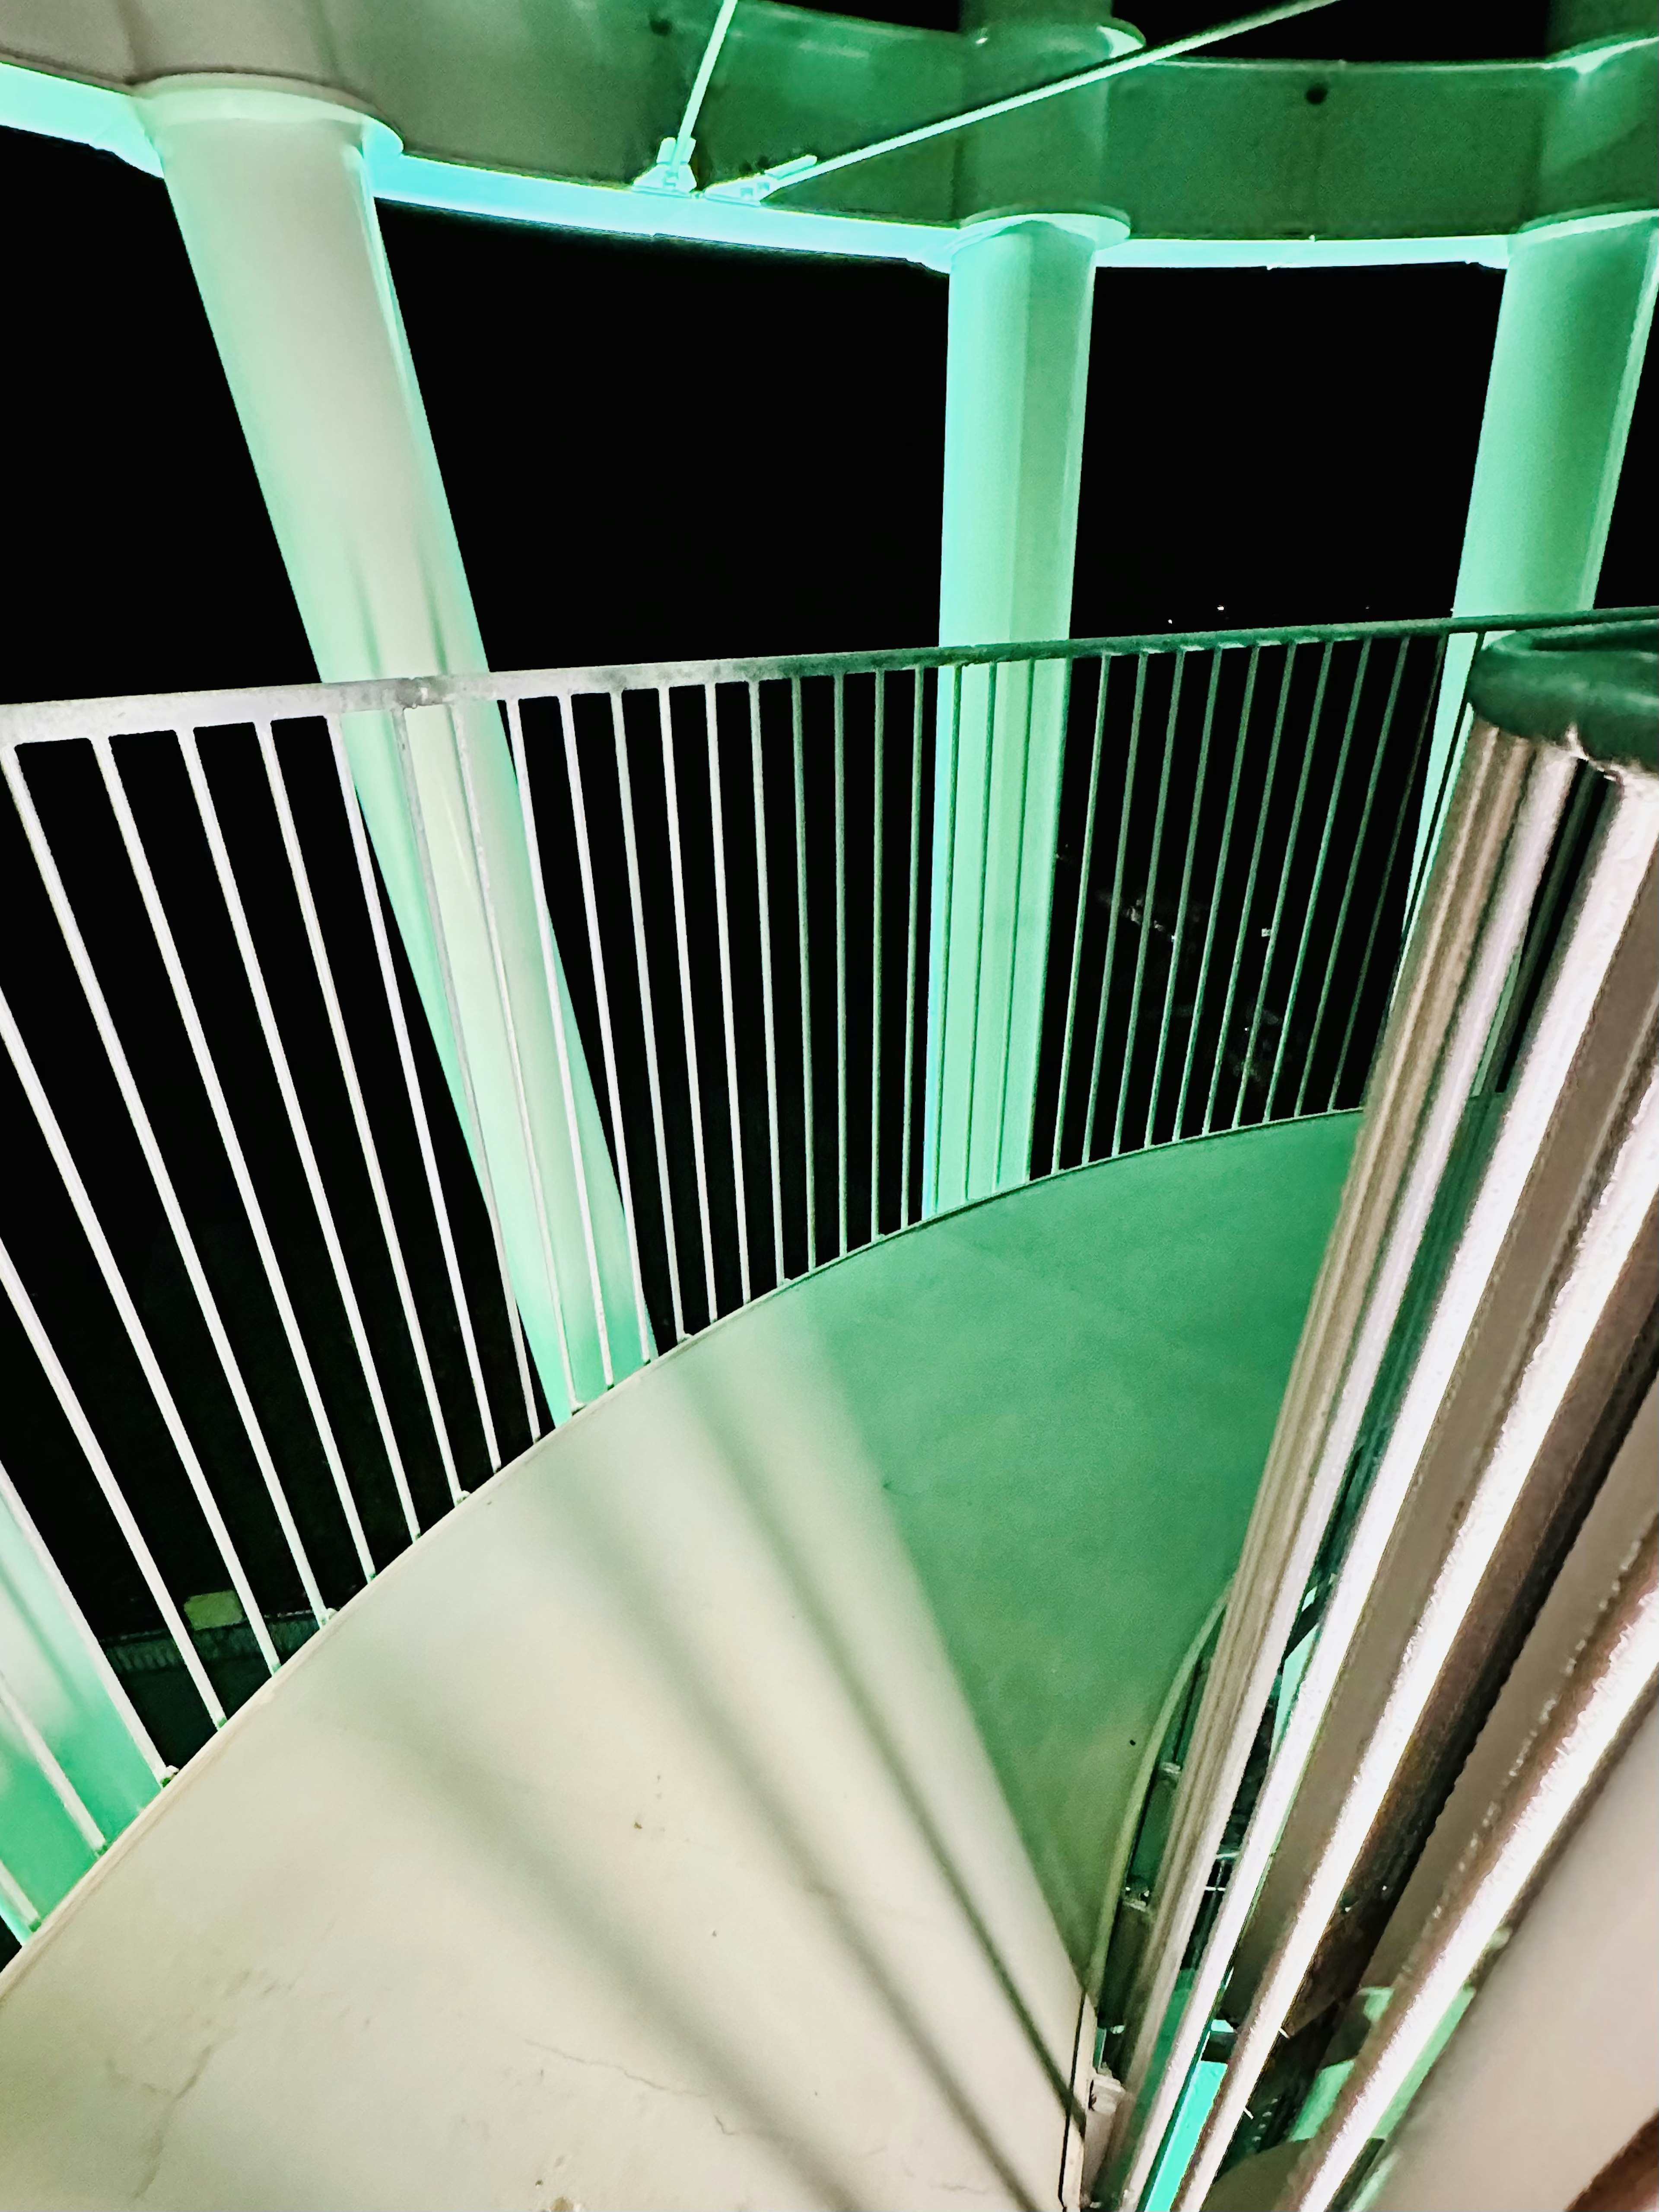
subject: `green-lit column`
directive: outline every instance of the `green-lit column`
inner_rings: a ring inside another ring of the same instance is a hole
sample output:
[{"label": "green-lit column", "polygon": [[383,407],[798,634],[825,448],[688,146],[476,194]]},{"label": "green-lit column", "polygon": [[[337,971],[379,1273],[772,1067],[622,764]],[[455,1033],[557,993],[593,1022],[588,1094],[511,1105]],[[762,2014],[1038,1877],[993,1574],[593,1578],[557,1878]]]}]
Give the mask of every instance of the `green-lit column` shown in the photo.
[{"label": "green-lit column", "polygon": [[[1014,670],[965,672],[958,687],[941,683],[935,794],[924,1191],[931,1211],[1022,1181],[1028,1169],[1063,741],[1064,669],[1052,663]],[[951,262],[939,635],[945,645],[1050,641],[1069,635],[1097,224],[1090,219],[1032,217],[967,229]]]},{"label": "green-lit column", "polygon": [[[143,88],[139,95],[313,652],[325,680],[483,670],[487,663],[379,228],[364,157],[370,134],[385,129],[342,100],[246,79],[173,78]],[[446,711],[410,716],[416,787],[478,1118],[471,1127],[418,854],[387,722],[354,717],[346,736],[356,787],[415,977],[477,1164],[487,1168],[501,1215],[509,1272],[548,1402],[558,1418],[577,1400],[603,1388],[605,1349],[617,1375],[640,1364],[641,1331],[622,1206],[562,973],[558,987],[591,1220],[586,1223],[513,764],[495,709],[464,718],[507,989],[499,989],[453,724]],[[554,1277],[545,1261],[535,1173],[538,1171]]]},{"label": "green-lit column", "polygon": [[[1546,222],[1516,234],[1510,246],[1453,611],[1470,615],[1571,612],[1593,606],[1654,305],[1656,277],[1656,215],[1651,211]],[[1432,744],[1428,790],[1432,795],[1453,744],[1474,639],[1452,642]],[[1421,863],[1428,836],[1426,811],[1417,851]]]}]

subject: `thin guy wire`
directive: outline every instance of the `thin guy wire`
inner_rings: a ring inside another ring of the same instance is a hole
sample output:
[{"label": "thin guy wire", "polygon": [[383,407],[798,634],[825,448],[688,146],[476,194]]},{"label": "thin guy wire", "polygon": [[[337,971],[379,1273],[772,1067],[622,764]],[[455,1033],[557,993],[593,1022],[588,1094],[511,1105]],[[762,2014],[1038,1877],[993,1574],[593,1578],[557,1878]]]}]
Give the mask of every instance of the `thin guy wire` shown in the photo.
[{"label": "thin guy wire", "polygon": [[186,1036],[254,1240],[365,1579],[372,1579],[375,1569],[341,1455],[298,1321],[175,942],[107,738],[94,738],[92,746]]},{"label": "thin guy wire", "polygon": [[[508,702],[507,720],[528,859],[545,988],[548,994],[568,1134],[571,1148],[590,1289],[605,1384],[609,1389],[616,1378],[592,1212],[591,1187],[576,1097],[562,976],[547,898],[520,705]],[[640,1268],[624,1132],[619,1113],[607,988],[593,903],[586,813],[569,701],[562,694],[557,701],[564,749],[592,971],[616,1153],[618,1182],[642,1358],[649,1357],[650,1342]]]},{"label": "thin guy wire", "polygon": [[403,1459],[339,1235],[269,994],[193,731],[183,729],[177,732],[187,775],[292,1137],[334,1275],[410,1540],[421,1534]]},{"label": "thin guy wire", "polygon": [[260,1606],[156,1354],[141,1320],[34,1062],[3,994],[0,992],[0,1036],[58,1170],[112,1301],[268,1668],[273,1674],[281,1664]]},{"label": "thin guy wire", "polygon": [[1303,1114],[1336,967],[1360,866],[1403,673],[1403,641],[1397,649],[1380,732],[1372,746],[1370,769],[1358,830],[1353,842],[1343,895],[1334,924],[1310,1036],[1310,1041],[1293,1112],[1298,1116]]},{"label": "thin guy wire", "polygon": [[289,1546],[290,1557],[319,1625],[328,1618],[267,1442],[126,1054],[15,757],[9,748],[0,748],[0,761],[56,920],[127,1112],[258,1467]]},{"label": "thin guy wire", "polygon": [[553,1249],[551,1227],[507,973],[468,746],[457,713],[448,717],[454,754],[460,774],[465,807],[496,995],[511,1073],[520,1137],[531,1181],[532,1202],[544,1267],[552,1300],[554,1322],[567,1400],[574,1413],[582,1401],[574,1378],[561,1284]]},{"label": "thin guy wire", "polygon": [[1085,826],[1068,975],[1068,991],[1053,1141],[1050,1147],[1049,1172],[1054,1174],[1060,1164],[1074,1042],[1076,1010],[1079,988],[1082,944],[1086,923],[1107,692],[1111,659],[1103,655],[1098,664],[1097,693],[1085,819]]},{"label": "thin guy wire", "polygon": [[[1256,827],[1250,855],[1228,986],[1216,1048],[1216,1054],[1204,1133],[1210,1133],[1231,1024],[1248,932],[1250,927],[1258,870],[1276,775],[1276,767],[1297,647],[1287,647],[1261,797],[1258,804]],[[1242,1095],[1243,1074],[1241,1071],[1238,1095]]]},{"label": "thin guy wire", "polygon": [[331,717],[328,725],[336,773],[386,1000],[409,1102],[449,1286],[492,1474],[503,1463],[485,1382],[430,1127],[362,814],[357,802],[337,717]]},{"label": "thin guy wire", "polygon": [[613,690],[611,700],[627,872],[651,1108],[674,1330],[678,1340],[686,1335],[659,1074],[652,988],[644,925],[635,812],[629,763],[623,695]]},{"label": "thin guy wire", "polygon": [[[1153,1083],[1142,1133],[1143,1149],[1153,1141],[1156,1108],[1164,1086],[1164,1059],[1185,933],[1196,844],[1206,782],[1208,762],[1220,669],[1218,656],[1212,655],[1200,737],[1200,756],[1191,803],[1175,930],[1172,939]],[[1171,1135],[1179,1137],[1179,1115]]]},{"label": "thin guy wire", "polygon": [[[1239,1126],[1246,1084],[1255,1064],[1255,1050],[1278,949],[1281,927],[1326,691],[1333,647],[1328,645],[1322,651],[1310,726],[1303,741],[1302,759],[1293,802],[1291,820],[1284,847],[1265,955],[1261,970],[1232,1126]],[[1291,1019],[1288,1003],[1280,1018],[1281,1040]],[[1264,1097],[1262,1120],[1267,1116],[1267,1097]],[[1285,703],[1285,692],[1281,692],[1281,713]]]},{"label": "thin guy wire", "polygon": [[1097,1022],[1092,1059],[1082,1161],[1092,1157],[1097,1130],[1104,1046],[1115,965],[1115,947],[1122,903],[1122,889],[1127,842],[1133,805],[1148,659],[1144,652],[1138,656],[1132,710],[1130,737],[1120,814],[1107,941],[1104,952]]},{"label": "thin guy wire", "polygon": [[340,1064],[353,1121],[452,1502],[459,1502],[461,1493],[452,1444],[404,1255],[339,1000],[287,790],[269,723],[256,724],[260,750],[325,1009]]},{"label": "thin guy wire", "polygon": [[715,687],[712,684],[704,689],[711,815],[711,839],[716,897],[717,938],[721,993],[725,1060],[732,1163],[741,1303],[747,1304],[751,1296],[750,1239],[736,1052],[736,1027],[732,978],[729,908]]},{"label": "thin guy wire", "polygon": [[69,1425],[77,1441],[185,1668],[216,1727],[224,1724],[225,1711],[196,1650],[189,1630],[162,1577],[158,1566],[8,1249],[0,1242],[0,1285],[4,1287]]},{"label": "thin guy wire", "polygon": [[759,957],[761,970],[775,1273],[775,1285],[784,1281],[781,1145],[777,1090],[775,1017],[772,963],[770,895],[768,862],[759,685],[752,680],[748,685],[751,775],[756,841]]},{"label": "thin guy wire", "polygon": [[[1124,1054],[1120,1075],[1112,1143],[1114,1158],[1121,1151],[1121,1139],[1138,1037],[1139,1018],[1148,946],[1154,931],[1155,903],[1179,707],[1186,661],[1185,651],[1177,651],[1173,669],[1156,805],[1152,849],[1141,903],[1141,916]],[[1156,1066],[1152,1073],[1152,1094],[1155,1100],[1159,1071]]]},{"label": "thin guy wire", "polygon": [[[1278,1049],[1264,1106],[1264,1120],[1271,1116],[1273,1099],[1278,1089],[1321,893],[1356,722],[1360,693],[1369,655],[1369,640],[1363,645],[1351,690],[1350,702],[1304,918],[1304,922],[1285,1006]],[[1314,735],[1310,732],[1309,749],[1311,755]],[[1312,1037],[1310,1033],[1308,1053],[1311,1054]]]},{"label": "thin guy wire", "polygon": [[684,891],[683,844],[678,808],[670,691],[665,685],[658,693],[673,906],[685,1059],[687,1073],[708,1322],[715,1321],[719,1314],[695,1017],[691,989]]},{"label": "thin guy wire", "polygon": [[539,1433],[534,1392],[521,1318],[511,1279],[493,1175],[490,1170],[459,1001],[417,785],[404,710],[397,708],[392,714],[395,754],[405,809],[412,831],[425,901],[431,924],[433,942],[454,1047],[465,1115],[472,1134],[474,1163],[484,1202],[531,1439]]}]

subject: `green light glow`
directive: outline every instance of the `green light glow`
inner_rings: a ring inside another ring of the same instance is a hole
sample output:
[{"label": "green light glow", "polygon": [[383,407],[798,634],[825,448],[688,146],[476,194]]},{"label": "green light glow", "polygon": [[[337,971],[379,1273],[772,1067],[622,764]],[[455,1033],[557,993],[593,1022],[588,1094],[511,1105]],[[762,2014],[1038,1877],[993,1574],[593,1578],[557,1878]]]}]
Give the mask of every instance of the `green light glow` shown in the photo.
[{"label": "green light glow", "polygon": [[1187,2081],[1145,2203],[1145,2212],[1169,2212],[1226,2070],[1224,2062],[1199,2060],[1195,2064]]}]

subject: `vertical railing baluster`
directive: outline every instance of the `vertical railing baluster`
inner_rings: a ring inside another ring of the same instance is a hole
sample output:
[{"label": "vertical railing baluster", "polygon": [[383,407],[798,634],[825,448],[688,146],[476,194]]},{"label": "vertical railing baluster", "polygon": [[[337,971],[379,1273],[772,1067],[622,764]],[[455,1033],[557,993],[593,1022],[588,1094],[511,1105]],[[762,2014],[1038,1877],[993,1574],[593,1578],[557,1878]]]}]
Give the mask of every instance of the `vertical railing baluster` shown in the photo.
[{"label": "vertical railing baluster", "polygon": [[[1279,755],[1297,647],[1294,643],[1283,647],[1285,656],[1261,795],[1258,804],[1256,823],[1221,1025],[1205,1127],[1206,1134],[1211,1131],[1251,917],[1261,856],[1270,811]],[[1237,1110],[1249,1073],[1248,1053],[1242,1065],[1232,1126],[1237,1126]]]},{"label": "vertical railing baluster", "polygon": [[[1255,1064],[1255,1053],[1261,1019],[1265,1013],[1300,830],[1301,822],[1328,684],[1333,647],[1328,642],[1322,650],[1308,731],[1303,744],[1302,761],[1294,796],[1291,823],[1280,861],[1279,878],[1245,1054],[1244,1072],[1235,1106],[1233,1127],[1240,1126],[1245,1089]],[[1280,1018],[1281,1041],[1291,1018],[1288,1002]],[[1262,1121],[1268,1117],[1272,1079],[1263,1099]]]},{"label": "vertical railing baluster", "polygon": [[3,1860],[0,1860],[0,1894],[9,1905],[13,1919],[31,1932],[38,1927],[44,1917]]},{"label": "vertical railing baluster", "polygon": [[846,939],[845,702],[844,677],[838,671],[833,678],[834,868],[836,943],[836,1086],[837,1253],[845,1254],[848,1248],[849,1166],[848,1158],[847,952]]},{"label": "vertical railing baluster", "polygon": [[807,867],[805,823],[803,704],[801,678],[791,677],[793,785],[801,1028],[806,1264],[809,1272],[817,1266],[816,1136],[815,1128],[814,1076]]},{"label": "vertical railing baluster", "polygon": [[[1141,919],[1122,1067],[1120,1079],[1111,1149],[1114,1158],[1120,1152],[1138,1040],[1139,1018],[1149,941],[1154,932],[1157,889],[1187,649],[1177,649],[1173,668],[1147,878],[1141,901]],[[1153,1068],[1152,1095],[1155,1100],[1158,1070]]]},{"label": "vertical railing baluster", "polygon": [[362,812],[356,799],[337,716],[328,717],[331,750],[380,975],[410,1110],[453,1306],[491,1473],[501,1468],[502,1457],[486,1386],[449,1212],[413,1051],[412,1041],[394,965]]},{"label": "vertical railing baluster", "polygon": [[872,885],[871,1113],[870,1133],[870,1242],[879,1237],[881,1075],[882,1061],[884,758],[886,676],[879,670],[875,672],[874,723],[872,750]]},{"label": "vertical railing baluster", "polygon": [[921,771],[924,737],[925,676],[922,667],[912,669],[913,696],[908,834],[903,1067],[899,1203],[899,1227],[908,1224],[913,1201],[913,1096],[915,1073],[915,997],[918,947]]},{"label": "vertical railing baluster", "polygon": [[1048,1164],[1051,1175],[1060,1166],[1073,1057],[1076,1011],[1080,978],[1082,950],[1087,913],[1108,685],[1112,655],[1102,655],[1098,661],[1097,692],[1071,955],[1068,969],[1068,994],[1065,1019],[1054,1133]]},{"label": "vertical railing baluster", "polygon": [[[1358,658],[1322,833],[1280,1030],[1279,1041],[1264,1104],[1263,1120],[1271,1118],[1292,1026],[1298,994],[1318,906],[1327,861],[1343,787],[1370,650],[1370,640],[1364,641]],[[1316,738],[1317,708],[1309,740],[1310,758]],[[1326,647],[1327,664],[1333,648]]]},{"label": "vertical railing baluster", "polygon": [[751,1295],[750,1255],[736,1048],[736,1027],[732,976],[729,908],[720,759],[716,687],[709,682],[703,688],[711,811],[711,837],[715,889],[717,936],[738,1244],[741,1302],[746,1305]]},{"label": "vertical railing baluster", "polygon": [[421,1533],[402,1454],[347,1261],[266,983],[193,731],[185,728],[178,733],[188,778],[277,1085],[289,1129],[323,1238],[409,1534],[412,1541]]},{"label": "vertical railing baluster", "polygon": [[[1340,1091],[1368,981],[1400,843],[1408,818],[1415,820],[1419,809],[1413,807],[1412,795],[1419,764],[1433,725],[1438,688],[1446,655],[1447,633],[1438,638],[1434,662],[1386,855],[1372,906],[1364,950],[1345,1028],[1327,1110],[1331,1109]],[[1431,851],[1437,835],[1442,806],[1451,787],[1453,765],[1460,756],[1461,745],[1455,745],[1447,755],[1447,768],[1442,787],[1434,802],[1434,820],[1424,849]],[[1401,948],[1407,940],[1414,911],[1409,892],[1396,943]]]},{"label": "vertical railing baluster", "polygon": [[264,720],[256,725],[261,756],[331,1037],[341,1069],[353,1122],[446,1481],[453,1504],[462,1496],[453,1445],[379,1155],[337,992],[270,724]]},{"label": "vertical railing baluster", "polygon": [[[613,1142],[629,1253],[641,1358],[652,1357],[653,1337],[646,1299],[628,1139],[623,1114],[607,968],[599,924],[585,789],[575,732],[574,701],[561,692],[556,698],[566,765]],[[608,1382],[614,1380],[593,1234],[585,1158],[581,1151],[574,1091],[574,1071],[566,1038],[559,977],[522,722],[521,702],[507,702],[531,867],[549,999],[559,1000],[554,1024],[568,1121],[580,1169],[585,1239]]]},{"label": "vertical railing baluster", "polygon": [[1132,709],[1131,727],[1121,808],[1107,942],[1104,952],[1100,1000],[1091,1066],[1082,1160],[1086,1161],[1092,1156],[1097,1130],[1104,1048],[1119,923],[1121,913],[1124,866],[1133,798],[1149,655],[1144,651],[1138,654]]},{"label": "vertical railing baluster", "polygon": [[[947,769],[945,833],[942,846],[935,845],[931,900],[940,902],[939,974],[928,970],[928,1064],[927,1081],[939,1083],[940,1097],[929,1102],[926,1112],[936,1123],[931,1156],[923,1161],[928,1185],[924,1194],[924,1212],[931,1214],[939,1211],[943,1132],[943,1075],[949,990],[954,950],[952,931],[960,735],[963,670],[961,663],[952,663]],[[937,806],[939,763],[935,757],[934,795]]]},{"label": "vertical railing baluster", "polygon": [[16,1534],[30,1554],[41,1577],[54,1595],[64,1619],[80,1645],[86,1662],[122,1722],[137,1753],[155,1782],[164,1782],[172,1771],[157,1748],[58,1563],[45,1541],[4,1467],[0,1462],[0,1510],[8,1515]]},{"label": "vertical railing baluster", "polygon": [[335,1434],[230,1110],[149,862],[106,737],[92,740],[92,749],[191,1048],[192,1059],[238,1190],[341,1507],[366,1579],[374,1574],[372,1557]]},{"label": "vertical railing baluster", "polygon": [[[1011,939],[1001,1048],[992,1188],[1001,1189],[1007,1113],[1007,1095],[1019,950],[1019,919],[1022,892],[1032,721],[1039,665],[1026,663],[1025,708],[1020,750],[1019,799],[1016,817],[1015,861],[1011,907]],[[1028,1123],[1020,1180],[1029,1177],[1031,1156],[1032,1131]],[[1064,730],[1066,708],[1069,702],[1070,664],[1066,662],[1060,727]],[[1049,902],[1052,907],[1052,868],[1049,881]]]},{"label": "vertical railing baluster", "polygon": [[[1259,646],[1249,649],[1235,742],[1234,754],[1194,1006],[1194,1015],[1177,1103],[1175,1131],[1179,1137],[1184,1127],[1187,1104],[1218,923],[1259,664]],[[1224,1035],[1217,1041],[1215,1050],[1218,1065],[1224,1043]],[[1212,1066],[1212,1103],[1215,1080]],[[1218,665],[1224,647],[1216,653]]]},{"label": "vertical railing baluster", "polygon": [[33,1760],[66,1815],[94,1854],[101,1854],[108,1840],[11,1684],[3,1669],[0,1668],[0,1712]]},{"label": "vertical railing baluster", "polygon": [[308,1603],[319,1624],[328,1616],[289,1504],[280,1475],[157,1139],[153,1122],[141,1094],[16,756],[9,746],[0,746],[0,763],[46,893],[214,1349]]},{"label": "vertical railing baluster", "polygon": [[[1220,667],[1218,653],[1212,652],[1201,731],[1199,760],[1192,797],[1178,902],[1153,1078],[1141,1139],[1143,1149],[1153,1142],[1157,1104],[1162,1093],[1170,1024],[1184,940],[1195,850],[1206,782],[1209,756]],[[1180,1136],[1179,1113],[1172,1135]]]},{"label": "vertical railing baluster", "polygon": [[691,988],[684,884],[683,836],[679,816],[670,689],[665,684],[658,686],[659,723],[663,759],[676,944],[678,957],[684,1051],[690,1099],[697,1196],[703,1255],[708,1321],[711,1324],[719,1316],[714,1263],[714,1250],[708,1177],[695,1012]]},{"label": "vertical railing baluster", "polygon": [[[1443,763],[1439,783],[1431,799],[1425,788],[1422,804],[1431,805],[1428,830],[1414,856],[1413,872],[1408,884],[1401,933],[1402,945],[1407,937],[1426,883],[1427,874],[1473,716],[1466,697],[1460,706],[1457,724]],[[1449,635],[1443,631],[1437,640],[1429,687],[1431,712],[1437,705],[1450,644]],[[1486,632],[1476,633],[1468,661],[1462,663],[1464,682],[1475,654],[1485,646]]]},{"label": "vertical railing baluster", "polygon": [[758,921],[763,1025],[775,1285],[785,1279],[781,1176],[769,881],[766,826],[759,684],[752,678],[748,684],[751,773],[755,825]]},{"label": "vertical railing baluster", "polygon": [[1293,1111],[1298,1116],[1303,1114],[1351,904],[1352,901],[1401,682],[1408,640],[1398,641],[1380,731],[1371,747],[1371,763],[1359,822],[1352,841],[1343,894],[1335,921],[1310,1036],[1310,1042]]},{"label": "vertical railing baluster", "polygon": [[187,1626],[173,1597],[111,1465],[6,1246],[0,1241],[0,1280],[44,1372],[64,1419],[82,1452],[185,1668],[216,1728],[223,1725],[226,1711],[202,1662]]},{"label": "vertical railing baluster", "polygon": [[1002,664],[994,660],[988,665],[984,714],[983,766],[976,889],[978,924],[973,950],[972,981],[966,1031],[968,1060],[963,1134],[964,1194],[975,1196],[973,1179],[974,1133],[979,1054],[979,1017],[982,975],[993,785],[995,765],[996,704]]},{"label": "vertical railing baluster", "polygon": [[[151,1395],[269,1672],[275,1674],[280,1662],[252,1585],[132,1297],[33,1059],[3,993],[0,993],[0,1036],[58,1170],[106,1288]],[[303,1585],[316,1610],[320,1610],[320,1596],[283,1496],[284,1532],[293,1529],[292,1557],[301,1567]]]},{"label": "vertical railing baluster", "polygon": [[[553,1235],[531,1115],[531,1099],[508,984],[495,891],[489,878],[489,852],[477,814],[477,797],[471,754],[459,714],[449,717],[473,858],[484,916],[484,935],[507,1048],[507,1063],[514,1074],[514,1105],[518,1110],[518,1133],[531,1179],[531,1204],[535,1211],[535,1237],[542,1249],[542,1267],[553,1302],[553,1326],[560,1343],[560,1368],[567,1401],[573,1412],[582,1403],[571,1352],[571,1331],[564,1316],[564,1291],[553,1248]],[[581,1140],[571,1116],[571,1149],[579,1187],[581,1181]],[[548,1006],[560,1034],[565,1021],[561,1009]],[[604,1371],[611,1371],[611,1347],[604,1347]],[[604,1304],[599,1309],[599,1329],[604,1341]]]},{"label": "vertical railing baluster", "polygon": [[487,1158],[469,1050],[466,1043],[447,939],[437,894],[436,882],[410,747],[405,710],[399,705],[391,709],[395,756],[405,811],[410,824],[424,900],[431,922],[434,951],[452,1036],[474,1163],[485,1208],[531,1441],[540,1433],[534,1388],[520,1310],[511,1277],[494,1179]]},{"label": "vertical railing baluster", "polygon": [[[131,1348],[142,1372],[208,1529],[270,1673],[280,1665],[264,1613],[196,1449],[134,1302],[72,1152],[6,997],[0,990],[0,1037],[53,1161]],[[315,1610],[321,1610],[321,1594],[283,1497],[283,1534],[292,1529],[292,1559],[301,1570],[301,1583]]]},{"label": "vertical railing baluster", "polygon": [[653,1000],[644,921],[637,838],[623,693],[613,689],[611,698],[626,870],[639,988],[648,1090],[652,1115],[673,1327],[677,1340],[686,1334],[654,1017]]}]

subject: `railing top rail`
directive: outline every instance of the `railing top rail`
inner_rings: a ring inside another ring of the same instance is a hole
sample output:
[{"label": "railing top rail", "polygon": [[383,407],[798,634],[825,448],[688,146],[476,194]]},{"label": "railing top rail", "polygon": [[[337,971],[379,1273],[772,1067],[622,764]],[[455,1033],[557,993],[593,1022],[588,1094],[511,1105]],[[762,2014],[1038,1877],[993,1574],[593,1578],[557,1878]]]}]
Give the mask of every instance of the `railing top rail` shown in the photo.
[{"label": "railing top rail", "polygon": [[1577,625],[1592,626],[1659,618],[1659,607],[1638,607],[1561,613],[1437,617],[1346,624],[1297,625],[921,648],[466,673],[0,704],[0,747],[101,735],[141,734],[367,712],[408,711],[476,700],[497,702],[805,678],[1036,661],[1072,661],[1102,657],[1492,633]]}]

